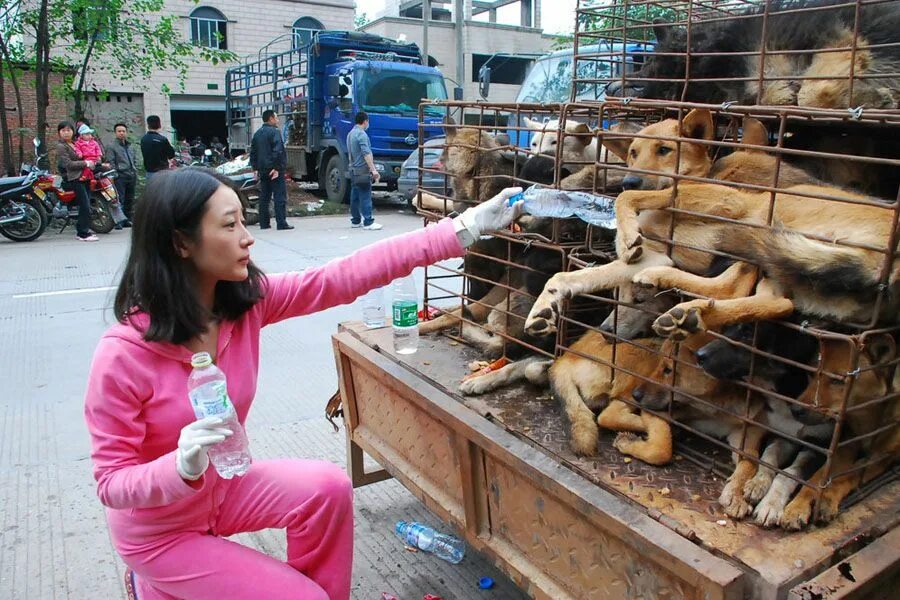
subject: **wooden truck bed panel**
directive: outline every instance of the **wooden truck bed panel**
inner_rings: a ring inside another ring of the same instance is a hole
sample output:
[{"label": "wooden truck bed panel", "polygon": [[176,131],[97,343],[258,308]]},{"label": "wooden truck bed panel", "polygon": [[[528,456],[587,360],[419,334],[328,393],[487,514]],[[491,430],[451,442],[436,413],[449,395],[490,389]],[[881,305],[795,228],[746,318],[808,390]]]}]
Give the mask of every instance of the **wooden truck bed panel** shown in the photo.
[{"label": "wooden truck bed panel", "polygon": [[[352,461],[364,449],[440,516],[458,527],[469,543],[490,555],[513,579],[535,598],[786,598],[789,589],[830,567],[838,556],[893,528],[900,517],[900,482],[889,483],[846,510],[833,525],[796,534],[764,530],[745,522],[717,523],[724,518],[716,502],[728,458],[717,448],[700,446],[709,466],[682,459],[662,468],[626,460],[611,447],[611,435],[604,435],[600,456],[590,459],[577,458],[568,448],[565,430],[556,404],[534,387],[522,385],[468,400],[454,393],[468,362],[476,357],[471,349],[442,337],[422,338],[418,353],[399,357],[391,351],[391,328],[371,330],[348,324],[334,338]],[[379,475],[365,475],[351,464],[357,485],[379,479]]]}]

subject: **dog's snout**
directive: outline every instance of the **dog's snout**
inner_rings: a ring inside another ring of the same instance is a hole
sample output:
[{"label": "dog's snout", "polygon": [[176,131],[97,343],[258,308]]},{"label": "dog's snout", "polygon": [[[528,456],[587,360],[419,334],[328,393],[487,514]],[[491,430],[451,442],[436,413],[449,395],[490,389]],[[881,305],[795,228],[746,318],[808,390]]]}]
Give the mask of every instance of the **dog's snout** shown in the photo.
[{"label": "dog's snout", "polygon": [[643,400],[644,396],[644,391],[640,386],[632,391],[632,397],[635,401],[639,403]]},{"label": "dog's snout", "polygon": [[623,178],[622,186],[626,190],[633,190],[640,189],[643,183],[643,178],[633,175],[628,175]]},{"label": "dog's snout", "polygon": [[697,362],[700,367],[704,367],[707,362],[709,358],[710,354],[705,345],[704,347],[700,348],[696,353],[696,358]]}]

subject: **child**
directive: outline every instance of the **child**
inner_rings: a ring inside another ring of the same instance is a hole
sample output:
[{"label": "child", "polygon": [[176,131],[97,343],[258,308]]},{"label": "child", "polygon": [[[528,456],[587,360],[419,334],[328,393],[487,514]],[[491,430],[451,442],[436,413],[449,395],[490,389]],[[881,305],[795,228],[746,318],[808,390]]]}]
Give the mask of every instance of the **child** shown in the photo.
[{"label": "child", "polygon": [[[99,144],[93,137],[93,131],[87,124],[81,124],[78,129],[78,138],[74,143],[75,149],[83,160],[89,160],[98,165],[102,158],[102,150]],[[94,180],[94,175],[92,169],[87,167],[83,170],[81,179],[84,181]]]}]

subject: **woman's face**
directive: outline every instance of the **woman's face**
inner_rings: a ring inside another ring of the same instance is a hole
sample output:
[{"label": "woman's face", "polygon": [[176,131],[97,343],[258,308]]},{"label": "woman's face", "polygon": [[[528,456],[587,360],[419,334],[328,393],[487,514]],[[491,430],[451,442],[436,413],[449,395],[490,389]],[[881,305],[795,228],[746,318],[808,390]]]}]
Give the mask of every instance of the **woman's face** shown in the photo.
[{"label": "woman's face", "polygon": [[207,209],[201,220],[199,241],[186,241],[182,254],[191,260],[202,278],[217,281],[242,281],[247,279],[250,256],[249,248],[255,241],[244,225],[241,202],[235,192],[227,187],[221,185],[207,202]]},{"label": "woman's face", "polygon": [[73,128],[69,127],[65,127],[58,131],[59,136],[62,140],[67,142],[71,141],[74,134]]}]

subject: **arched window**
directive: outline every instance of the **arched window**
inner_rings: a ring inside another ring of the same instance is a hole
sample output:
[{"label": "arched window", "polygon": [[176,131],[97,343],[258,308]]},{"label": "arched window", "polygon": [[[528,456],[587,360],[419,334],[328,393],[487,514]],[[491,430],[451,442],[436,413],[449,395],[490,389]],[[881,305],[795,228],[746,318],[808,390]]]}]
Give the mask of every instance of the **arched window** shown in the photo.
[{"label": "arched window", "polygon": [[224,15],[215,8],[207,7],[199,7],[190,14],[191,38],[192,43],[196,45],[214,49],[227,49],[226,26],[227,21]]},{"label": "arched window", "polygon": [[315,31],[323,30],[325,28],[320,21],[310,17],[301,17],[295,21],[292,27],[292,44],[294,49],[302,48],[309,44]]}]

